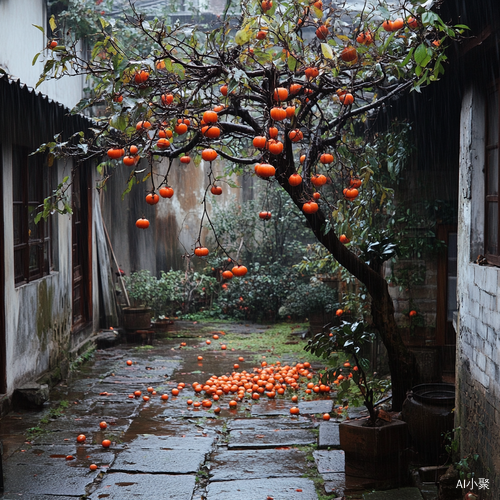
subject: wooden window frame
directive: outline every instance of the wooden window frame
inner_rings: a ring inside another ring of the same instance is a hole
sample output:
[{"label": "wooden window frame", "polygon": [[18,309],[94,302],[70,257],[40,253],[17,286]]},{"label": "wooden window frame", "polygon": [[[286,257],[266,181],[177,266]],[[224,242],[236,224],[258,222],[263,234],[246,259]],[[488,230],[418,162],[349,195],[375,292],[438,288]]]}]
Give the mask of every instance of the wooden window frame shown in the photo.
[{"label": "wooden window frame", "polygon": [[[484,254],[488,263],[496,266],[500,266],[500,81],[498,80],[487,89],[486,100],[486,115],[485,152],[485,183],[484,206],[484,214],[485,218],[484,225]],[[489,253],[488,245],[490,236],[489,233],[489,203],[497,203],[496,217],[497,235],[497,254]],[[489,151],[497,151],[496,171],[497,183],[497,194],[488,194],[488,188],[490,184],[490,176]],[[489,131],[490,117],[492,112],[495,113],[497,124],[497,133],[496,142],[489,144]],[[492,110],[490,104],[490,96],[497,90],[498,95],[497,110]]]},{"label": "wooden window frame", "polygon": [[[13,202],[13,219],[15,235],[14,240],[14,278],[16,287],[41,278],[50,274],[53,268],[51,242],[51,226],[50,219],[46,221],[42,219],[35,225],[34,221],[39,207],[50,190],[50,173],[46,161],[39,155],[30,156],[30,149],[20,146],[13,146]],[[36,226],[36,236],[32,237],[31,232]],[[35,175],[33,169],[40,169]]]}]

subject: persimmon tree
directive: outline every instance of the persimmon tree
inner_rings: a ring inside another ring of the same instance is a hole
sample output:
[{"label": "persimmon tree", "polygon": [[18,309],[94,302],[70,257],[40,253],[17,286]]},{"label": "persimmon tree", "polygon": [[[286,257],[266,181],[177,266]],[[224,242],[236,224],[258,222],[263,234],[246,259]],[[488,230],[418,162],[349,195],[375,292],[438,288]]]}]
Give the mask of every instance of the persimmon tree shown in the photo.
[{"label": "persimmon tree", "polygon": [[[141,175],[150,177],[152,202],[160,188],[169,187],[168,175],[172,168],[194,168],[187,163],[200,157],[209,165],[205,197],[212,196],[215,177],[211,167],[215,157],[225,159],[228,173],[254,172],[264,183],[278,183],[304,214],[317,239],[340,264],[365,285],[371,297],[372,319],[387,349],[392,378],[394,408],[400,408],[406,392],[419,379],[416,364],[401,340],[394,318],[394,309],[379,259],[367,258],[357,245],[347,245],[353,218],[364,218],[370,205],[363,198],[363,189],[370,184],[373,171],[362,154],[359,162],[347,160],[364,148],[362,138],[373,116],[404,92],[417,91],[443,74],[448,40],[459,37],[465,26],[449,26],[421,0],[402,1],[396,8],[392,2],[366,0],[361,10],[347,2],[255,0],[242,2],[238,16],[219,19],[213,25],[169,23],[163,19],[146,18],[133,8],[123,21],[98,17],[89,57],[79,51],[80,46],[70,30],[57,32],[57,20],[53,20],[56,35],[43,53],[45,64],[41,80],[72,74],[89,74],[91,90],[74,111],[100,110],[91,135],[80,134],[62,143],[57,139],[39,149],[50,154],[83,158],[106,158],[98,166],[103,185],[116,168],[130,168],[129,191]],[[45,202],[43,216],[58,208],[65,186]],[[156,168],[159,162],[168,162],[167,174],[160,176]]]}]

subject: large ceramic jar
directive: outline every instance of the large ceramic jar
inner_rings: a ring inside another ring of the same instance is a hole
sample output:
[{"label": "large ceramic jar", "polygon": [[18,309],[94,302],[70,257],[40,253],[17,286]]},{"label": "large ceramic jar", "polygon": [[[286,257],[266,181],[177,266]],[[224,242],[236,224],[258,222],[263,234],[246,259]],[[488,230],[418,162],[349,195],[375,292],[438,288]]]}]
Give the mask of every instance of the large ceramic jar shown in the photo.
[{"label": "large ceramic jar", "polygon": [[453,384],[439,383],[430,383],[415,386],[404,401],[402,411],[402,419],[408,423],[408,430],[412,440],[413,447],[428,459],[436,460],[441,455],[445,453],[444,444],[444,435],[453,429],[454,425],[455,388]]}]

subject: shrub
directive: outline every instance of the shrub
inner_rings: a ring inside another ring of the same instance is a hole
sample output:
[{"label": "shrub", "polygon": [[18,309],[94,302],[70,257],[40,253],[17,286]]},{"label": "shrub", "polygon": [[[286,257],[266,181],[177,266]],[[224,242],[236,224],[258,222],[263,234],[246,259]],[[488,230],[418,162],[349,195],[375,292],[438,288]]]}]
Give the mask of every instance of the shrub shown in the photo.
[{"label": "shrub", "polygon": [[223,315],[237,319],[274,321],[278,316],[278,312],[283,304],[294,288],[299,277],[294,270],[280,265],[262,266],[255,264],[244,278],[234,278],[225,284],[227,288],[223,289],[217,301],[217,306]]},{"label": "shrub", "polygon": [[310,316],[311,313],[320,312],[330,313],[334,311],[339,307],[338,302],[338,291],[330,287],[313,276],[308,283],[299,282],[294,284],[291,289],[279,312],[280,317],[291,316],[295,318],[302,319]]},{"label": "shrub", "polygon": [[158,318],[162,316],[173,316],[194,311],[211,302],[215,292],[219,286],[215,278],[196,272],[172,271],[161,271],[161,276],[159,280],[147,270],[141,270],[124,277],[125,283],[130,300],[136,305],[143,305],[149,307],[153,310],[153,317]]}]

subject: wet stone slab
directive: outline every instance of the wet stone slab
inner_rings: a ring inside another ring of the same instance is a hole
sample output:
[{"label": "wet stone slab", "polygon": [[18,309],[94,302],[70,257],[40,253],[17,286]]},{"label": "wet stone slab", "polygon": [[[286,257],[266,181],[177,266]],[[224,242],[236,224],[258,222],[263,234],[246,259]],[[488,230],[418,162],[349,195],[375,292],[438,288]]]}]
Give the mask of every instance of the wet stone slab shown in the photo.
[{"label": "wet stone slab", "polygon": [[100,430],[99,424],[103,421],[107,422],[109,431],[114,433],[123,432],[127,430],[131,422],[131,420],[127,418],[115,418],[109,415],[103,414],[99,415],[88,415],[80,417],[76,417],[73,415],[65,415],[51,422],[44,427],[45,430],[56,432],[71,432],[74,437],[76,427],[80,433],[86,434],[88,439],[88,434],[94,432],[99,432]]},{"label": "wet stone slab", "polygon": [[315,428],[316,424],[306,417],[301,417],[297,418],[251,418],[250,419],[244,418],[236,418],[227,422],[227,428],[230,430],[235,430],[242,429],[244,430],[266,428],[280,429]]},{"label": "wet stone slab", "polygon": [[170,475],[136,474],[114,473],[107,473],[104,478],[98,489],[91,494],[89,498],[91,500],[105,499],[108,500],[133,500],[137,499],[152,500],[191,500],[195,486],[195,475],[182,475],[184,476]]},{"label": "wet stone slab", "polygon": [[422,496],[419,489],[415,487],[404,487],[406,488],[401,488],[389,490],[378,492],[367,493],[363,494],[363,500],[423,500]]},{"label": "wet stone slab", "polygon": [[215,482],[208,483],[207,492],[207,500],[248,500],[265,499],[270,496],[275,500],[318,500],[313,481],[305,478],[267,478],[265,479],[257,479]]},{"label": "wet stone slab", "polygon": [[265,401],[261,403],[253,405],[251,409],[251,416],[271,416],[290,415],[290,408],[295,405],[292,402],[283,400],[271,400],[269,401]]},{"label": "wet stone slab", "polygon": [[324,489],[327,494],[335,494],[338,496],[343,496],[345,489],[345,474],[341,473],[330,473],[322,475],[324,482]]},{"label": "wet stone slab", "polygon": [[211,481],[225,481],[241,479],[261,479],[275,477],[297,477],[303,474],[307,466],[305,453],[296,449],[289,449],[287,450],[255,450],[249,451],[243,450],[221,451],[213,455],[210,460],[211,468],[209,473]]},{"label": "wet stone slab", "polygon": [[155,375],[156,376],[131,377],[133,378],[116,376],[107,378],[101,383],[96,385],[91,389],[99,393],[103,391],[114,392],[132,392],[137,389],[144,390],[150,386],[156,387],[157,386],[165,383],[166,378],[169,375],[162,377]]},{"label": "wet stone slab", "polygon": [[128,445],[132,448],[167,450],[184,450],[197,451],[205,454],[211,451],[216,437],[216,433],[212,432],[210,434],[202,432],[195,434],[192,429],[185,434],[174,436],[142,435]]},{"label": "wet stone slab", "polygon": [[318,446],[320,449],[333,448],[337,448],[340,446],[339,429],[339,423],[330,421],[327,421],[320,423],[319,428]]},{"label": "wet stone slab", "polygon": [[333,408],[333,400],[314,400],[312,401],[303,401],[299,402],[298,406],[301,414],[317,414],[330,413]]},{"label": "wet stone slab", "polygon": [[[37,446],[22,452],[15,453],[10,459],[4,462],[3,467],[5,482],[5,494],[17,494],[25,498],[32,498],[31,494],[44,495],[58,495],[65,498],[79,497],[85,494],[86,487],[93,482],[99,473],[99,469],[93,473],[89,469],[89,465],[94,462],[101,467],[107,467],[113,462],[114,454],[111,450],[103,451],[94,447],[87,447],[69,445],[65,446]],[[74,456],[75,460],[65,460],[68,455]]]},{"label": "wet stone slab", "polygon": [[125,442],[130,442],[137,438],[137,437],[145,434],[167,436],[180,436],[192,433],[193,431],[193,426],[183,420],[175,419],[166,421],[162,420],[145,418],[135,419],[125,434],[124,439]]},{"label": "wet stone slab", "polygon": [[345,453],[341,450],[319,450],[312,452],[317,465],[318,471],[320,474],[331,473],[344,473],[345,469]]},{"label": "wet stone slab", "polygon": [[118,418],[125,418],[129,419],[137,417],[139,413],[140,406],[144,404],[142,400],[136,399],[130,399],[124,396],[122,399],[102,398],[97,400],[95,405],[92,411],[92,415],[100,415],[104,414],[109,415],[114,415]]},{"label": "wet stone slab", "polygon": [[202,451],[181,451],[178,449],[144,449],[135,447],[131,450],[125,450],[118,455],[111,469],[114,472],[128,472],[158,474],[187,474],[196,473],[205,460],[206,453]]},{"label": "wet stone slab", "polygon": [[241,429],[237,430],[230,430],[229,436],[228,449],[261,448],[270,448],[286,446],[314,444],[316,441],[316,435],[311,431],[307,429],[277,429],[279,428],[269,430],[269,425],[268,428],[253,429],[245,430]]},{"label": "wet stone slab", "polygon": [[[177,359],[146,360],[138,358],[135,353],[130,353],[121,360],[112,367],[111,371],[107,371],[107,376],[103,379],[107,382],[112,382],[115,380],[132,380],[151,379],[156,378],[161,380],[172,375],[178,369],[182,362],[181,358]],[[126,360],[127,356],[135,363],[130,366],[126,365]]]}]

